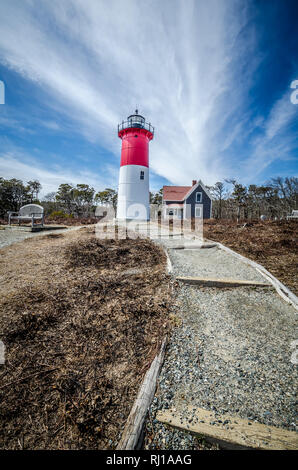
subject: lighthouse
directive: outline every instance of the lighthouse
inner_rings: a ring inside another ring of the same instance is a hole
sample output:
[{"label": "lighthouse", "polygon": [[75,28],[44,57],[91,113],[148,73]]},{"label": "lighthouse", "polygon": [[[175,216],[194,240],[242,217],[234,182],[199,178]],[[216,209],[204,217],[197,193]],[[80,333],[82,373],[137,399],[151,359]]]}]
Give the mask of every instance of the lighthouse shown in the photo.
[{"label": "lighthouse", "polygon": [[122,220],[150,220],[149,197],[149,142],[153,139],[154,133],[154,128],[151,124],[146,122],[144,117],[140,115],[136,109],[134,114],[128,116],[127,120],[118,125],[118,135],[122,142],[118,192],[117,215],[117,219]]}]

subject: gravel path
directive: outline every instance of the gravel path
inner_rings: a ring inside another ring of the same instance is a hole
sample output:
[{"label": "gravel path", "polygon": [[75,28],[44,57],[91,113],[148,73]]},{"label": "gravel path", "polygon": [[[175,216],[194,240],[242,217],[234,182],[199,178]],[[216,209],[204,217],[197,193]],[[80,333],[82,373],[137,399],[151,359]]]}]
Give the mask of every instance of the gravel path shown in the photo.
[{"label": "gravel path", "polygon": [[[295,417],[295,393],[297,381],[297,367],[290,360],[292,352],[290,343],[297,338],[295,309],[282,300],[273,289],[248,287],[224,289],[216,288],[200,288],[181,284],[178,291],[176,315],[179,326],[175,328],[170,339],[156,394],[146,424],[145,449],[193,449],[208,448],[207,444],[199,438],[163,425],[155,419],[156,411],[174,407],[183,413],[184,406],[189,405],[214,411],[219,414],[225,413],[261,423],[296,430]],[[173,275],[204,275],[212,277],[225,277],[241,279],[264,280],[252,267],[215,248],[197,250],[170,250],[170,256],[173,266]]]},{"label": "gravel path", "polygon": [[170,250],[170,258],[172,262],[174,275],[189,276],[196,276],[220,279],[231,278],[239,280],[247,280],[264,282],[264,277],[253,268],[228,254],[217,247],[212,248],[198,249]]},{"label": "gravel path", "polygon": [[4,230],[0,230],[0,249],[4,247],[32,237],[41,236],[52,233],[62,233],[68,230],[77,230],[81,228],[81,226],[76,226],[74,227],[70,227],[66,229],[46,230],[47,231],[32,232],[25,230],[16,229],[12,228],[5,228]]}]

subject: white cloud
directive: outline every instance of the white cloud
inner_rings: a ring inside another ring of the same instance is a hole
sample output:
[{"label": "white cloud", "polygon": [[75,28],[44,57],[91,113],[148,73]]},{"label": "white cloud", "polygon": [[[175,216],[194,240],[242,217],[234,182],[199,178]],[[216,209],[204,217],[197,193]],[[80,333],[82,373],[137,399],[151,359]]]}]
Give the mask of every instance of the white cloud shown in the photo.
[{"label": "white cloud", "polygon": [[108,186],[112,187],[115,180],[114,168],[107,166],[104,179],[98,174],[85,170],[79,171],[75,171],[71,168],[67,168],[57,165],[49,169],[42,166],[38,160],[20,152],[16,149],[10,153],[0,154],[0,175],[7,179],[15,178],[21,180],[25,183],[30,180],[38,179],[42,185],[41,197],[50,192],[57,191],[59,184],[67,183],[75,185],[83,183],[92,186],[96,191],[101,190]]},{"label": "white cloud", "polygon": [[297,136],[291,133],[288,128],[290,124],[296,118],[297,110],[290,100],[290,95],[288,91],[279,99],[274,103],[267,118],[259,121],[263,131],[261,135],[254,139],[253,144],[253,150],[249,158],[243,162],[243,169],[246,176],[243,181],[249,181],[254,175],[255,177],[260,173],[275,160],[287,160],[292,149],[297,147]]},{"label": "white cloud", "polygon": [[[241,162],[228,161],[225,151],[231,149],[239,137],[251,133],[252,126],[247,125],[251,117],[247,112],[245,105],[254,74],[262,58],[255,50],[257,39],[255,33],[244,40],[239,35],[249,19],[248,8],[240,7],[237,1],[207,0],[165,0],[161,1],[117,0],[54,0],[42,3],[36,0],[7,0],[0,4],[1,27],[0,42],[0,55],[7,65],[42,87],[51,98],[51,106],[64,112],[79,123],[77,130],[93,141],[97,141],[116,154],[120,151],[115,126],[132,111],[136,105],[156,127],[156,136],[150,147],[151,169],[174,183],[187,184],[194,178],[201,178],[207,185],[228,176],[232,166],[235,176],[240,177],[254,171],[254,158],[243,154]],[[289,116],[277,107],[265,126],[264,147],[270,138]],[[55,125],[51,120],[47,125],[54,130]]]}]

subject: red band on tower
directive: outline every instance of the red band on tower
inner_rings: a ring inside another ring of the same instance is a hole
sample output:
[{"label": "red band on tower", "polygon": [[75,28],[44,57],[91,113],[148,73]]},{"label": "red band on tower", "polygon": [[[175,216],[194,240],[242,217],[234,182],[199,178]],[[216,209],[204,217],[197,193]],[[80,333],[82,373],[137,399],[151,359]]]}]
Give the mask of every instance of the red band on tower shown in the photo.
[{"label": "red band on tower", "polygon": [[121,159],[120,166],[129,165],[139,165],[149,167],[149,142],[153,137],[153,133],[148,130],[144,129],[133,128],[129,128],[124,130],[119,131],[119,136],[122,140]]}]

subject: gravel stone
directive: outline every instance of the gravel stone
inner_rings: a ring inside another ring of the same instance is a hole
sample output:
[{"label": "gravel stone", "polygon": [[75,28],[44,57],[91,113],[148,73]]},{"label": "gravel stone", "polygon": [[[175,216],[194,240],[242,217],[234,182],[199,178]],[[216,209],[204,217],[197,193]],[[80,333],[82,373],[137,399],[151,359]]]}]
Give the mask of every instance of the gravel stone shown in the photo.
[{"label": "gravel stone", "polygon": [[[167,449],[184,450],[216,448],[210,445],[202,438],[164,425],[155,419],[158,410],[174,408],[184,413],[187,405],[213,410],[218,416],[218,420],[211,423],[215,426],[222,422],[221,415],[227,414],[244,419],[250,424],[254,421],[273,426],[278,426],[291,430],[296,430],[296,422],[295,393],[297,381],[297,366],[291,363],[291,342],[297,338],[295,309],[284,301],[274,290],[260,287],[220,288],[197,287],[192,285],[178,284],[175,315],[180,318],[180,326],[174,328],[168,346],[163,366],[159,378],[157,389],[146,424],[144,449]],[[173,266],[173,276],[204,276],[256,280],[265,280],[253,268],[216,248],[190,250],[168,250]],[[222,421],[228,427],[229,419]],[[187,414],[189,422],[194,417]],[[167,242],[163,240],[162,245],[167,246]]]}]

